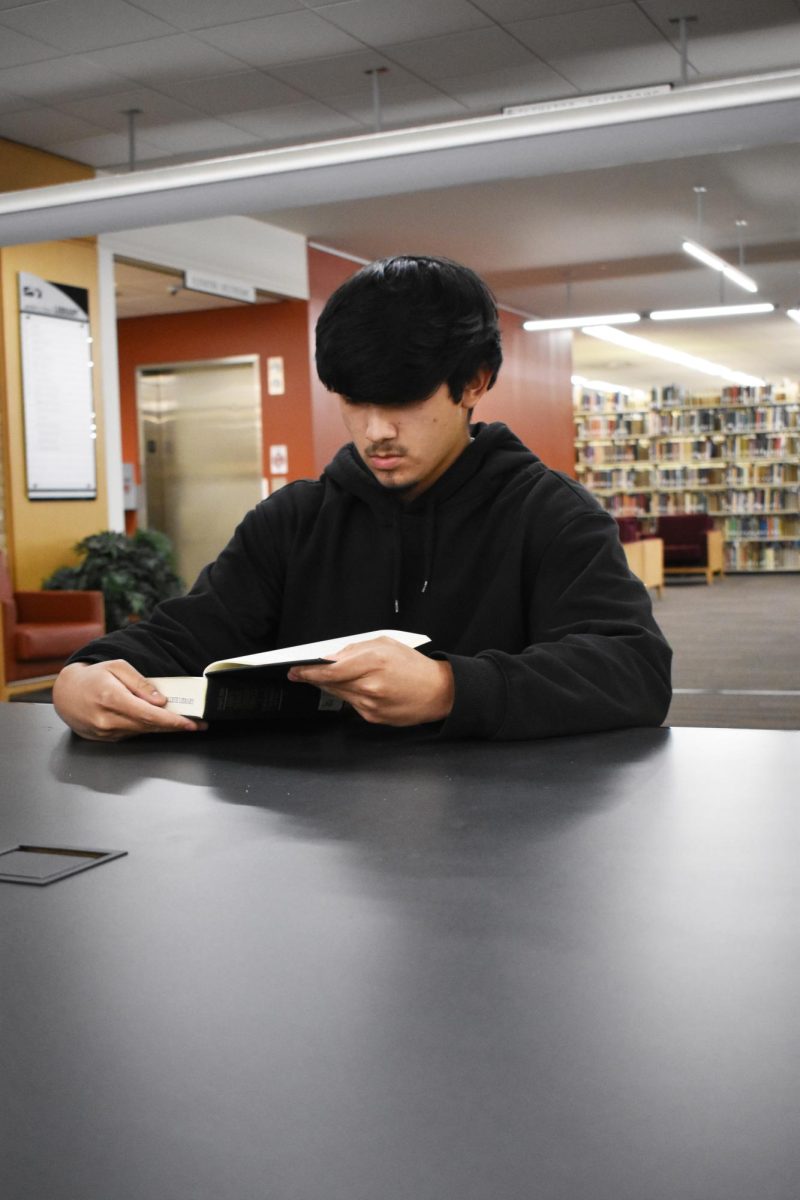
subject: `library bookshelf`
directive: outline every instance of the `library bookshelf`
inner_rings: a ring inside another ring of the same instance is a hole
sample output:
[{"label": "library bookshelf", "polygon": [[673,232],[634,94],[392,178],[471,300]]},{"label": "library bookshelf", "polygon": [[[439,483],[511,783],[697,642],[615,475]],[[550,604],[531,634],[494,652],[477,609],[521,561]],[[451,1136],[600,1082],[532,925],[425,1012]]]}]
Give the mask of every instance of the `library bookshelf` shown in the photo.
[{"label": "library bookshelf", "polygon": [[645,533],[651,530],[657,516],[678,513],[708,513],[723,536],[726,573],[800,572],[800,404],[797,385],[781,389],[732,387],[715,394],[693,394],[676,387],[629,393],[593,390],[585,385],[574,389],[576,470],[577,477],[614,516],[637,516]]}]

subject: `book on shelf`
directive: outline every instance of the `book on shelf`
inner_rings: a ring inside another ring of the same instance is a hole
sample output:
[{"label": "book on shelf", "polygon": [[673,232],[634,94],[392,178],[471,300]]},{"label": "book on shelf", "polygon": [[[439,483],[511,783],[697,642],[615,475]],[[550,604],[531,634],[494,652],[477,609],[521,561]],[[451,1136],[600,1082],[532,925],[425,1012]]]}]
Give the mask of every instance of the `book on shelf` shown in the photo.
[{"label": "book on shelf", "polygon": [[343,704],[338,698],[310,684],[288,682],[286,675],[291,666],[323,664],[332,661],[345,646],[381,637],[389,637],[411,648],[416,648],[428,642],[428,636],[397,630],[377,630],[215,661],[207,665],[202,676],[152,677],[150,681],[167,700],[166,708],[170,711],[198,719],[209,720],[283,716],[300,717],[341,710]]}]

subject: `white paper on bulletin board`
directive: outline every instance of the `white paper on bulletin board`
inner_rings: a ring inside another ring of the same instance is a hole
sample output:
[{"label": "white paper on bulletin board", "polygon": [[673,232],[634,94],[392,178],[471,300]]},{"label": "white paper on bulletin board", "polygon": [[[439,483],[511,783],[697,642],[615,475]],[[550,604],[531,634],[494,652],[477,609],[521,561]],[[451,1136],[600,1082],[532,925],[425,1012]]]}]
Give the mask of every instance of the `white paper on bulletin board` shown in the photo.
[{"label": "white paper on bulletin board", "polygon": [[27,481],[29,499],[94,499],[97,493],[95,445],[96,434],[92,383],[89,322],[23,312],[20,316]]}]

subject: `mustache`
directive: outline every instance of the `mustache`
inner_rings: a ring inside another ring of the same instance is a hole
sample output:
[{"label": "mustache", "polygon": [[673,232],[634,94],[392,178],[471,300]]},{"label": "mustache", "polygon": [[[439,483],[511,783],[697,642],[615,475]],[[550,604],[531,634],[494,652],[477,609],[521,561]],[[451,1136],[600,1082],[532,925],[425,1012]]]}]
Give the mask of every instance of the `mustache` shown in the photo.
[{"label": "mustache", "polygon": [[388,441],[381,441],[379,442],[369,443],[365,448],[365,455],[373,455],[377,454],[397,456],[405,456],[407,452],[405,447],[397,446]]}]

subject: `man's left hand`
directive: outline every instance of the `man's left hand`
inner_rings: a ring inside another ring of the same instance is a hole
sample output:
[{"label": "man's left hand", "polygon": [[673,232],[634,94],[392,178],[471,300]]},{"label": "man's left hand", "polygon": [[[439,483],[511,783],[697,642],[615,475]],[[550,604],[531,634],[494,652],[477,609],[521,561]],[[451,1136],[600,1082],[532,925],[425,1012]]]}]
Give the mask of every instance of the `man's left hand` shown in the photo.
[{"label": "man's left hand", "polygon": [[446,661],[433,660],[388,636],[345,646],[332,664],[292,667],[287,675],[290,681],[312,683],[348,703],[368,722],[396,726],[405,726],[444,720],[452,710],[454,699],[453,670]]}]

